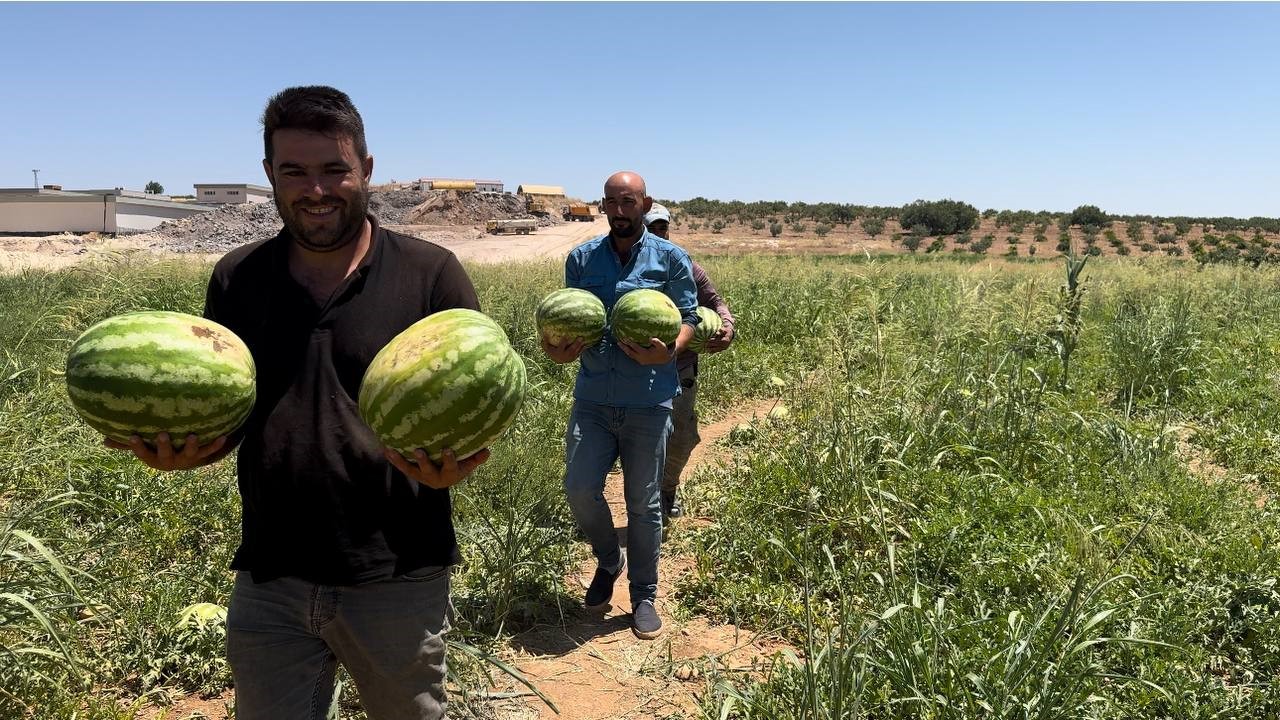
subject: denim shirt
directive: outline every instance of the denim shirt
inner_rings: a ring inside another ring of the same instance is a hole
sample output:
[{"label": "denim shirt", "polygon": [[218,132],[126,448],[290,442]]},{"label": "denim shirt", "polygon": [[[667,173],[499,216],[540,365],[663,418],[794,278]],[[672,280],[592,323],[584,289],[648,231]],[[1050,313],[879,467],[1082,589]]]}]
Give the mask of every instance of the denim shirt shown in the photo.
[{"label": "denim shirt", "polygon": [[[684,324],[697,325],[696,287],[689,256],[682,248],[646,231],[632,248],[629,259],[623,264],[613,248],[609,234],[596,238],[577,247],[567,256],[565,268],[565,286],[590,291],[601,300],[610,316],[616,300],[629,291],[642,288],[658,290],[670,297],[680,311]],[[619,407],[671,407],[671,401],[680,391],[677,371],[674,361],[661,365],[641,365],[629,357],[617,343],[609,326],[600,342],[584,350],[580,357],[580,368],[575,387],[574,398],[583,401]]]}]

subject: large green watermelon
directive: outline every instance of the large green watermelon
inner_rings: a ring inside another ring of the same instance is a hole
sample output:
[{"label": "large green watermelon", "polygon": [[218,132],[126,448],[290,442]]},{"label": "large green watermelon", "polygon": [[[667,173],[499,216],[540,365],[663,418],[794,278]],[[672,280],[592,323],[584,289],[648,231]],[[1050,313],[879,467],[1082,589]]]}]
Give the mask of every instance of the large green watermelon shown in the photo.
[{"label": "large green watermelon", "polygon": [[587,346],[595,345],[603,336],[607,317],[603,302],[591,292],[574,288],[563,288],[552,292],[543,299],[536,309],[535,320],[539,333],[552,345],[561,346],[576,338],[582,338]]},{"label": "large green watermelon", "polygon": [[649,347],[651,338],[656,338],[669,346],[674,343],[679,334],[682,317],[679,309],[666,294],[652,289],[637,289],[626,293],[618,300],[612,311],[611,322],[614,336],[621,340],[628,340],[643,347]]},{"label": "large green watermelon", "polygon": [[694,352],[701,353],[706,352],[706,342],[722,329],[723,319],[713,310],[704,306],[698,306],[697,311],[700,321],[694,328],[694,333],[687,347]]},{"label": "large green watermelon", "polygon": [[523,361],[510,344],[502,328],[482,313],[467,309],[449,309],[421,319],[391,340],[373,359],[362,380],[358,402],[360,414],[384,444],[412,460],[414,450],[421,448],[438,464],[444,447],[452,448],[459,461],[495,442],[515,420],[526,393],[526,371]]},{"label": "large green watermelon", "polygon": [[256,369],[250,350],[233,332],[215,322],[179,312],[143,311],[114,316],[89,328],[73,344],[67,357],[66,380],[70,400],[84,421],[107,437],[125,443],[134,433],[149,441],[160,432],[167,432],[175,446],[183,446],[187,435],[195,433],[201,446],[238,428],[249,415],[256,397]]}]

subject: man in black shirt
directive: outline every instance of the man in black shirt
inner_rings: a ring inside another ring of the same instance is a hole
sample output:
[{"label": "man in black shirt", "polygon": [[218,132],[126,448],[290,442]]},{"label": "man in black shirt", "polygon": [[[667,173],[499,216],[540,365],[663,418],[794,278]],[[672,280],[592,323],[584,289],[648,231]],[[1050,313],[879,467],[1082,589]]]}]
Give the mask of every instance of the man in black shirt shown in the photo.
[{"label": "man in black shirt", "polygon": [[332,696],[337,662],[349,669],[369,718],[431,720],[445,717],[445,640],[450,567],[458,557],[448,490],[488,458],[488,449],[460,461],[446,450],[438,467],[419,449],[416,465],[383,446],[358,414],[357,397],[363,374],[377,352],[401,331],[428,314],[452,308],[480,309],[474,287],[454,254],[439,246],[385,230],[367,211],[373,159],[366,150],[362,119],[346,94],[329,87],[295,87],[273,96],[263,115],[266,172],[285,228],[276,236],[235,249],[217,263],[208,287],[205,315],[237,333],[251,349],[258,372],[256,405],[242,429],[200,448],[192,436],[179,451],[163,433],[150,444],[135,436],[129,444],[107,443],[134,452],[145,464],[160,470],[187,469],[216,461],[237,446],[243,537],[231,566],[238,572],[229,608],[227,640],[239,719],[324,718]]}]

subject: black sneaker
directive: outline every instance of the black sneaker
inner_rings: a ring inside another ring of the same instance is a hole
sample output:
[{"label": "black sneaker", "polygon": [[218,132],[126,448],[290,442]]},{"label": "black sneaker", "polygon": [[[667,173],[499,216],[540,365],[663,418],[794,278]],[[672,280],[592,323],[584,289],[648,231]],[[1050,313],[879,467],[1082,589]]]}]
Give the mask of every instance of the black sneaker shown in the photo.
[{"label": "black sneaker", "polygon": [[642,600],[633,608],[632,625],[633,632],[639,639],[653,639],[661,634],[662,622],[657,613],[652,600]]},{"label": "black sneaker", "polygon": [[620,565],[615,573],[611,573],[602,568],[597,567],[595,574],[585,596],[585,604],[588,609],[599,609],[609,607],[615,582],[622,575],[626,564],[624,556]]},{"label": "black sneaker", "polygon": [[679,518],[683,515],[682,507],[675,492],[669,493],[663,492],[661,498],[661,504],[663,515],[668,518]]}]

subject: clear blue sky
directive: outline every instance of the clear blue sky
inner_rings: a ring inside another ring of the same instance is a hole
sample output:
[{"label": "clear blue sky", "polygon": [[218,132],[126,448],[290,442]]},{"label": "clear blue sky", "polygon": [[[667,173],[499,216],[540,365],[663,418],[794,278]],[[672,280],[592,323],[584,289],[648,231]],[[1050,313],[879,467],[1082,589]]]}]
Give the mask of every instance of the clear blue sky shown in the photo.
[{"label": "clear blue sky", "polygon": [[616,168],[638,170],[655,196],[899,205],[917,199],[954,198],[983,208],[1067,210],[1088,202],[1118,214],[1280,216],[1280,5],[1274,4],[339,4],[0,4],[2,84],[0,187],[30,187],[37,167],[41,182],[73,187],[141,187],[155,178],[171,193],[191,193],[193,182],[262,183],[259,114],[270,93],[294,84],[331,84],[349,93],[363,114],[377,182],[426,176],[496,178],[512,189],[522,183],[564,185],[572,196],[598,198],[603,179]]}]

